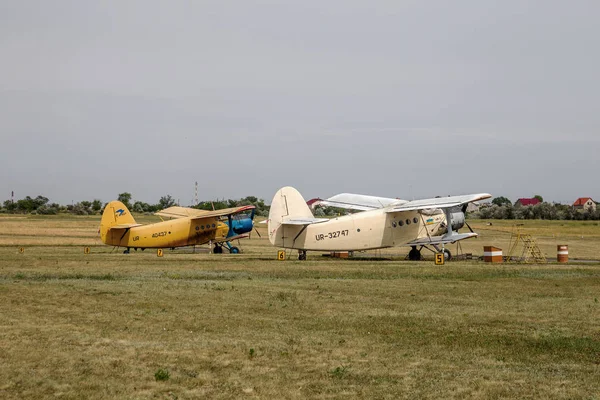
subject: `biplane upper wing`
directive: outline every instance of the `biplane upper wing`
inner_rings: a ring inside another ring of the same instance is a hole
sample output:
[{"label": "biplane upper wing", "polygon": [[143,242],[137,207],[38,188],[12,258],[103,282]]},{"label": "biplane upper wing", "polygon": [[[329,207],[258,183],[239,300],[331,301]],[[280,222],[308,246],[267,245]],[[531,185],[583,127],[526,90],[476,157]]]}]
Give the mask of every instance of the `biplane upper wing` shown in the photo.
[{"label": "biplane upper wing", "polygon": [[456,196],[442,197],[409,201],[402,204],[391,207],[386,210],[387,213],[431,209],[445,209],[466,204],[472,202],[489,198],[492,196],[487,193],[479,193],[481,194],[476,194]]},{"label": "biplane upper wing", "polygon": [[255,209],[255,205],[247,205],[245,206],[235,207],[218,210],[212,211],[206,211],[198,215],[192,217],[194,220],[214,217],[227,216],[239,213],[246,211]]},{"label": "biplane upper wing", "polygon": [[323,200],[319,200],[316,204],[361,211],[365,211],[377,209],[389,206],[396,203],[401,204],[405,203],[406,201],[398,199],[366,195],[347,193],[342,193]]},{"label": "biplane upper wing", "polygon": [[243,206],[223,209],[213,211],[201,210],[191,208],[175,206],[153,213],[161,217],[172,218],[190,218],[195,219],[225,216],[251,210],[256,207],[252,205]]},{"label": "biplane upper wing", "polygon": [[174,206],[158,211],[153,214],[165,218],[183,218],[201,216],[210,211],[195,209],[186,207]]}]

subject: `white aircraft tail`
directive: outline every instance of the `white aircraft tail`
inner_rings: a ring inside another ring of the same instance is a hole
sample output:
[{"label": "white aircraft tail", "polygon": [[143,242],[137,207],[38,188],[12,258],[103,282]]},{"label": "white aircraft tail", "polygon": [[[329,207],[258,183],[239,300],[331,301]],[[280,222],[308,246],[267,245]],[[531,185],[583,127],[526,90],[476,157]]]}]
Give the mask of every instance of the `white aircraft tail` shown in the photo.
[{"label": "white aircraft tail", "polygon": [[[284,237],[282,232],[283,225],[289,221],[304,219],[308,221],[314,221],[315,219],[310,209],[301,194],[294,188],[289,186],[282,188],[275,194],[271,204],[268,222],[269,241],[274,245],[278,242],[283,242]],[[309,225],[311,222],[307,222]]]}]

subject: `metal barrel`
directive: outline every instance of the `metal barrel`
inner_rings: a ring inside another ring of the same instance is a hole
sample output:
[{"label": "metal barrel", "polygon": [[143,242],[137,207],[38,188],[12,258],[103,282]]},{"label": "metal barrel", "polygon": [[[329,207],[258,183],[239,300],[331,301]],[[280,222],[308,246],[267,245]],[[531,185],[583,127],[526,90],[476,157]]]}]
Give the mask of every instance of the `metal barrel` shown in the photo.
[{"label": "metal barrel", "polygon": [[557,245],[557,262],[562,263],[567,263],[568,261],[568,245]]}]

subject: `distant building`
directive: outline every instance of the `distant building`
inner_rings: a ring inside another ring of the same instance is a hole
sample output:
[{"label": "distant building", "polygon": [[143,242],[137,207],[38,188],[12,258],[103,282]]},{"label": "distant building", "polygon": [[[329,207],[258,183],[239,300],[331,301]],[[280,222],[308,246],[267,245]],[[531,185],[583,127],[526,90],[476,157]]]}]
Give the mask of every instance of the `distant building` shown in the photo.
[{"label": "distant building", "polygon": [[317,207],[319,204],[321,200],[320,198],[315,198],[311,199],[306,202],[310,209],[314,211],[315,207]]},{"label": "distant building", "polygon": [[478,203],[473,202],[469,203],[468,203],[466,211],[468,213],[474,212],[478,212],[481,206],[483,206]]},{"label": "distant building", "polygon": [[592,212],[596,211],[596,202],[592,199],[588,197],[581,197],[583,198],[579,198],[573,203],[573,207],[577,210],[583,211],[585,210],[592,211]]},{"label": "distant building", "polygon": [[532,206],[536,205],[540,203],[539,199],[534,197],[535,198],[521,198],[516,201],[515,206]]}]

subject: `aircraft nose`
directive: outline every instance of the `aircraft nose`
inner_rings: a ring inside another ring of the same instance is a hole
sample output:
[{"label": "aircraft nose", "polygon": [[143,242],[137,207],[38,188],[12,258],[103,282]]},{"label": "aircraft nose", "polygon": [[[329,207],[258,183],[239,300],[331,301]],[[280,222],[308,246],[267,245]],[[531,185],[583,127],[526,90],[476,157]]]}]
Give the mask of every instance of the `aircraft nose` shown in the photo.
[{"label": "aircraft nose", "polygon": [[234,230],[236,234],[241,234],[250,232],[252,230],[253,226],[252,220],[250,218],[246,218],[235,222],[237,222],[234,227]]}]

